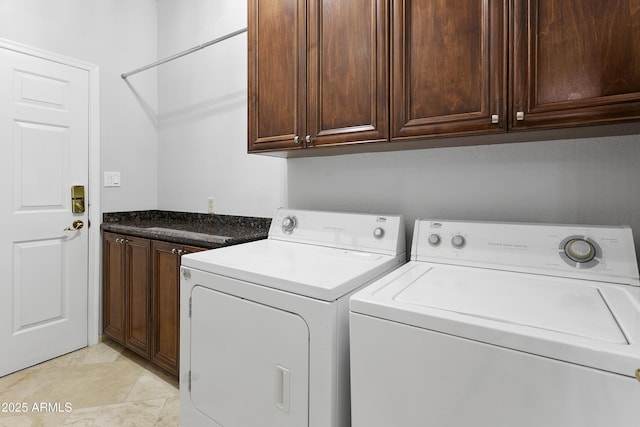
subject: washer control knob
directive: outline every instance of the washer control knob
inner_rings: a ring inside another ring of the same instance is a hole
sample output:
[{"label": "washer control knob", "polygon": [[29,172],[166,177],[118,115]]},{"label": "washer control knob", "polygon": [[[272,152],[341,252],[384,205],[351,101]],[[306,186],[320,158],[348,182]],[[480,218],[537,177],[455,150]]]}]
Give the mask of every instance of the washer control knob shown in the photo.
[{"label": "washer control knob", "polygon": [[297,225],[297,218],[294,216],[288,216],[283,219],[281,227],[284,233],[289,234],[291,234],[296,227]]},{"label": "washer control knob", "polygon": [[594,258],[596,251],[593,245],[589,242],[583,239],[573,239],[568,242],[565,247],[565,254],[572,260],[580,263],[584,263],[588,262]]},{"label": "washer control knob", "polygon": [[376,239],[381,239],[383,238],[385,234],[385,230],[382,228],[380,227],[378,227],[374,229],[373,234]]},{"label": "washer control knob", "polygon": [[435,233],[433,233],[428,236],[428,241],[431,246],[437,246],[441,243],[441,239],[439,235]]},{"label": "washer control knob", "polygon": [[465,238],[461,235],[457,234],[459,235],[454,235],[452,239],[451,238],[451,243],[454,248],[460,249],[464,247],[466,243],[466,242]]}]

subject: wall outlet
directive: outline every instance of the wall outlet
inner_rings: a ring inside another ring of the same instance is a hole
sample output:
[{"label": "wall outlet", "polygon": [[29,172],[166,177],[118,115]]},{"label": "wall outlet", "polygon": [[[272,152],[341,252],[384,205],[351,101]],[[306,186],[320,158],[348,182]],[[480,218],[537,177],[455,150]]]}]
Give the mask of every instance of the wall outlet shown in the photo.
[{"label": "wall outlet", "polygon": [[207,210],[209,214],[213,214],[215,211],[214,199],[213,197],[209,197],[208,200]]}]

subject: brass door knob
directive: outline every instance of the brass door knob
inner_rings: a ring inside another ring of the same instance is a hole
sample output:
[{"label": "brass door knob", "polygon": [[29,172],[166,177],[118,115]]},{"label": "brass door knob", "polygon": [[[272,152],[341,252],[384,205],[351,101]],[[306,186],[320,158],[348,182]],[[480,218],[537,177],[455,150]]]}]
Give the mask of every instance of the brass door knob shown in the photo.
[{"label": "brass door knob", "polygon": [[84,224],[82,220],[76,220],[72,223],[72,227],[67,227],[63,230],[66,231],[75,231],[79,230],[83,228]]}]

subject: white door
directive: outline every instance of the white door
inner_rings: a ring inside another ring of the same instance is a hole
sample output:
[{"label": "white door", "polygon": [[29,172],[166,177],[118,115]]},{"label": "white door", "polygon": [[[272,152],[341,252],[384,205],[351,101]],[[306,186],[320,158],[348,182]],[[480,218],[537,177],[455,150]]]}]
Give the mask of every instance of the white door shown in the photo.
[{"label": "white door", "polygon": [[[87,345],[88,233],[88,213],[72,213],[71,185],[83,185],[88,196],[88,110],[89,77],[87,71],[11,50],[0,48],[0,189],[0,322],[0,377],[4,375],[58,356]],[[83,229],[65,231],[76,219],[84,222]]]}]

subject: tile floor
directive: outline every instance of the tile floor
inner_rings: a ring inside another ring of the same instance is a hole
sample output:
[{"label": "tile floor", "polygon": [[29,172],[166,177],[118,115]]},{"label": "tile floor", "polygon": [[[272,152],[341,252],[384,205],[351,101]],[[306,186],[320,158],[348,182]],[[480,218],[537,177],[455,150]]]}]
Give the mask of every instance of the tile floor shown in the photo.
[{"label": "tile floor", "polygon": [[[123,426],[140,427],[155,426],[166,427],[179,425],[179,405],[178,380],[155,367],[148,361],[112,342],[106,341],[0,378],[0,427],[56,427],[60,426],[95,427],[118,427]],[[16,404],[26,409],[26,413],[17,413]]]}]

